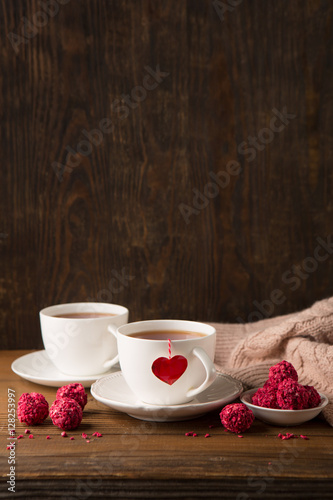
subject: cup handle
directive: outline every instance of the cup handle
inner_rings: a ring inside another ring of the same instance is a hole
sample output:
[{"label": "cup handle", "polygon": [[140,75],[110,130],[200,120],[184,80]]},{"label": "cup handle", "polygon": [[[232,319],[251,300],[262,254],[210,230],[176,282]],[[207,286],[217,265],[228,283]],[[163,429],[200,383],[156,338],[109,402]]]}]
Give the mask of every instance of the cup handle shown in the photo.
[{"label": "cup handle", "polygon": [[[110,368],[119,361],[119,355],[117,354],[114,358],[105,362],[104,361],[103,367],[106,368]],[[117,327],[114,326],[116,325],[111,324],[109,325],[108,326],[108,330],[117,340]]]},{"label": "cup handle", "polygon": [[217,375],[216,370],[214,364],[211,359],[205,351],[200,347],[196,347],[192,350],[192,354],[198,358],[204,366],[206,373],[206,377],[203,383],[199,387],[192,389],[187,392],[186,396],[190,398],[200,393],[204,390],[210,386],[215,379]]}]

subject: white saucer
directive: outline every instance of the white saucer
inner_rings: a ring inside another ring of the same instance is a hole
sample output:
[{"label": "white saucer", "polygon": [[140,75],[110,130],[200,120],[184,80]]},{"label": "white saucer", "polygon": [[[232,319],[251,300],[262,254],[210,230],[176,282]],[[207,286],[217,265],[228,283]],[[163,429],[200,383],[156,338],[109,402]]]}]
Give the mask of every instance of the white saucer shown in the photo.
[{"label": "white saucer", "polygon": [[314,408],[311,408],[299,410],[290,410],[276,409],[257,406],[252,403],[252,397],[258,388],[257,388],[246,391],[242,394],[241,401],[250,409],[251,409],[255,417],[267,423],[275,425],[285,425],[283,426],[299,425],[308,421],[316,417],[328,403],[328,398],[322,393],[318,393],[321,397],[321,401],[320,405]]},{"label": "white saucer", "polygon": [[219,373],[211,386],[200,394],[190,402],[185,404],[166,406],[151,405],[144,403],[137,398],[130,389],[124,379],[122,374],[119,370],[118,372],[105,376],[95,382],[91,387],[91,393],[96,400],[112,408],[125,413],[135,418],[143,420],[159,422],[186,420],[196,418],[206,413],[215,409],[220,409],[226,404],[232,401],[241,394],[243,389],[241,383],[227,375]]},{"label": "white saucer", "polygon": [[12,363],[11,368],[13,372],[25,379],[32,382],[43,385],[55,387],[59,387],[66,384],[73,383],[81,383],[84,387],[88,387],[99,378],[107,374],[119,371],[119,363],[105,373],[87,376],[74,376],[62,373],[57,369],[48,356],[45,350],[41,350],[27,354],[17,359]]}]

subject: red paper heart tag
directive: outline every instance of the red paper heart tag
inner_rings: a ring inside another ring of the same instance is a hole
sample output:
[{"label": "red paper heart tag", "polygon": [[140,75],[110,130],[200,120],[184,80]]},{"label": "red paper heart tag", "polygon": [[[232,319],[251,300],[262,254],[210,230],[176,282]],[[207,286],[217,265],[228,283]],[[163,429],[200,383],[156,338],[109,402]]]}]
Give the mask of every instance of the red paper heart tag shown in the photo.
[{"label": "red paper heart tag", "polygon": [[177,355],[170,358],[162,357],[158,358],[153,362],[152,367],[152,371],[156,377],[167,384],[171,385],[179,379],[185,371],[188,364],[187,359],[181,355]]}]

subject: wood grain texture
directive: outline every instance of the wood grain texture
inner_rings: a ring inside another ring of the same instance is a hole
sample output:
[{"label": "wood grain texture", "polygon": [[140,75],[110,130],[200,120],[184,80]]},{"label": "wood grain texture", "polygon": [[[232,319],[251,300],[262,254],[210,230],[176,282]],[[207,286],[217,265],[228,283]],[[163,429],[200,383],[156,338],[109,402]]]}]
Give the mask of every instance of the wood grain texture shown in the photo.
[{"label": "wood grain texture", "polygon": [[[24,432],[27,426],[15,420],[16,436],[23,434],[23,439],[17,440],[16,449],[16,486],[17,496],[23,498],[50,498],[63,496],[67,498],[160,498],[261,498],[265,499],[302,500],[309,498],[331,499],[333,484],[332,453],[333,449],[332,427],[318,417],[300,426],[288,427],[271,426],[256,420],[241,440],[234,434],[225,432],[220,422],[218,410],[189,421],[161,423],[141,421],[107,407],[98,402],[88,395],[88,403],[84,410],[84,417],[79,428],[66,434],[75,440],[61,437],[61,431],[53,425],[49,417],[42,425],[29,428],[34,436],[31,440]],[[0,460],[1,478],[5,478],[8,471],[7,430],[7,388],[15,391],[16,403],[23,392],[42,392],[50,405],[54,401],[57,388],[36,385],[17,376],[9,369],[13,360],[28,351],[0,351],[0,420],[2,427],[0,434],[1,455]],[[309,440],[298,439],[282,440],[277,437],[279,432],[308,435]],[[9,498],[3,480],[0,498]],[[197,437],[184,436],[187,431],[197,432]],[[103,433],[103,438],[91,437],[95,431]],[[82,431],[90,436],[90,443],[82,438]],[[209,438],[204,437],[206,433],[210,434]],[[47,434],[52,439],[46,440]]]},{"label": "wood grain texture", "polygon": [[[327,259],[312,261],[319,237],[326,241],[332,234],[332,3],[328,0],[287,0],[243,2],[223,13],[214,1],[138,0],[76,0],[56,2],[55,10],[44,11],[38,0],[1,0],[0,103],[2,151],[0,250],[0,335],[2,348],[41,348],[38,313],[42,307],[55,303],[93,300],[112,301],[129,307],[132,320],[171,317],[209,321],[248,321],[264,315],[276,315],[295,311],[333,293],[333,254],[320,250]],[[212,174],[223,176],[233,162],[239,162],[241,171],[222,186],[212,187]],[[285,299],[260,312],[260,306],[278,288]],[[274,116],[273,108],[296,116],[285,123]],[[195,210],[185,221],[179,207],[182,203]],[[168,76],[155,78],[149,73],[157,68]],[[54,163],[66,169],[61,177]],[[101,132],[105,120],[111,120],[105,132]],[[206,200],[196,198],[206,191]],[[87,132],[98,131],[88,140]],[[19,45],[13,34],[23,38]]]}]

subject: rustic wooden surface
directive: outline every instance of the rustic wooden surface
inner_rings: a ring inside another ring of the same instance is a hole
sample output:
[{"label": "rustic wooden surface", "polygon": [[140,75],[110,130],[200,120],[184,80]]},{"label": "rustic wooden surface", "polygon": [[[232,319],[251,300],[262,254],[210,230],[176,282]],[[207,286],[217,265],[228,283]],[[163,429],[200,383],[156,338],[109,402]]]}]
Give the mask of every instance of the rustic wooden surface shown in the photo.
[{"label": "rustic wooden surface", "polygon": [[[121,498],[230,498],[241,500],[250,498],[315,499],[330,499],[333,492],[333,437],[332,428],[319,418],[302,425],[288,428],[268,425],[256,420],[250,430],[240,438],[233,434],[225,432],[219,421],[219,410],[190,421],[167,423],[143,422],[111,409],[94,400],[90,394],[84,413],[84,419],[77,430],[68,433],[74,440],[60,437],[61,431],[51,423],[49,417],[41,426],[29,427],[34,436],[33,440],[23,433],[27,427],[16,420],[16,436],[23,434],[24,438],[19,440],[16,446],[16,489],[18,498],[51,498],[61,496],[65,498],[108,498],[111,494]],[[20,378],[9,369],[12,361],[28,351],[0,351],[1,453],[1,477],[5,478],[8,470],[6,446],[8,436],[7,429],[7,389],[15,389],[16,401],[23,392],[42,392],[51,405],[57,389],[31,383]],[[308,435],[309,440],[297,439],[282,441],[277,437],[278,432],[288,432]],[[90,437],[94,430],[103,433],[103,438]],[[187,431],[196,431],[198,437],[185,437]],[[7,498],[3,481],[0,498]],[[81,437],[82,431],[89,435],[90,443]],[[211,434],[209,438],[204,437],[206,433]],[[46,440],[48,434],[52,439]]]},{"label": "rustic wooden surface", "polygon": [[[319,262],[303,261],[314,255],[318,236],[326,241],[332,232],[332,2],[326,0],[219,2],[208,0],[87,0],[55,1],[56,6],[46,14],[38,0],[0,0],[1,51],[0,102],[2,149],[0,211],[0,337],[2,348],[41,348],[38,310],[53,303],[93,300],[111,301],[129,306],[132,320],[172,317],[210,321],[246,321],[262,315],[276,315],[300,309],[333,293],[333,255]],[[84,130],[98,129],[105,119],[113,121],[99,144],[91,146],[91,154],[84,154]],[[230,161],[238,161],[242,170],[216,192],[211,185],[211,172],[222,175]],[[196,208],[186,223],[178,206],[183,203],[193,208],[194,189],[204,194],[205,186],[212,197],[205,208]],[[297,116],[284,125],[278,120],[279,132],[269,132],[274,108]],[[286,299],[261,313],[254,301],[268,301],[274,289],[280,289]],[[155,88],[153,78],[147,78],[147,67],[166,73]],[[53,167],[54,161],[66,167],[62,180]],[[120,101],[133,92],[129,105]],[[146,83],[151,90],[137,89]],[[81,150],[74,157],[69,150]]]}]

